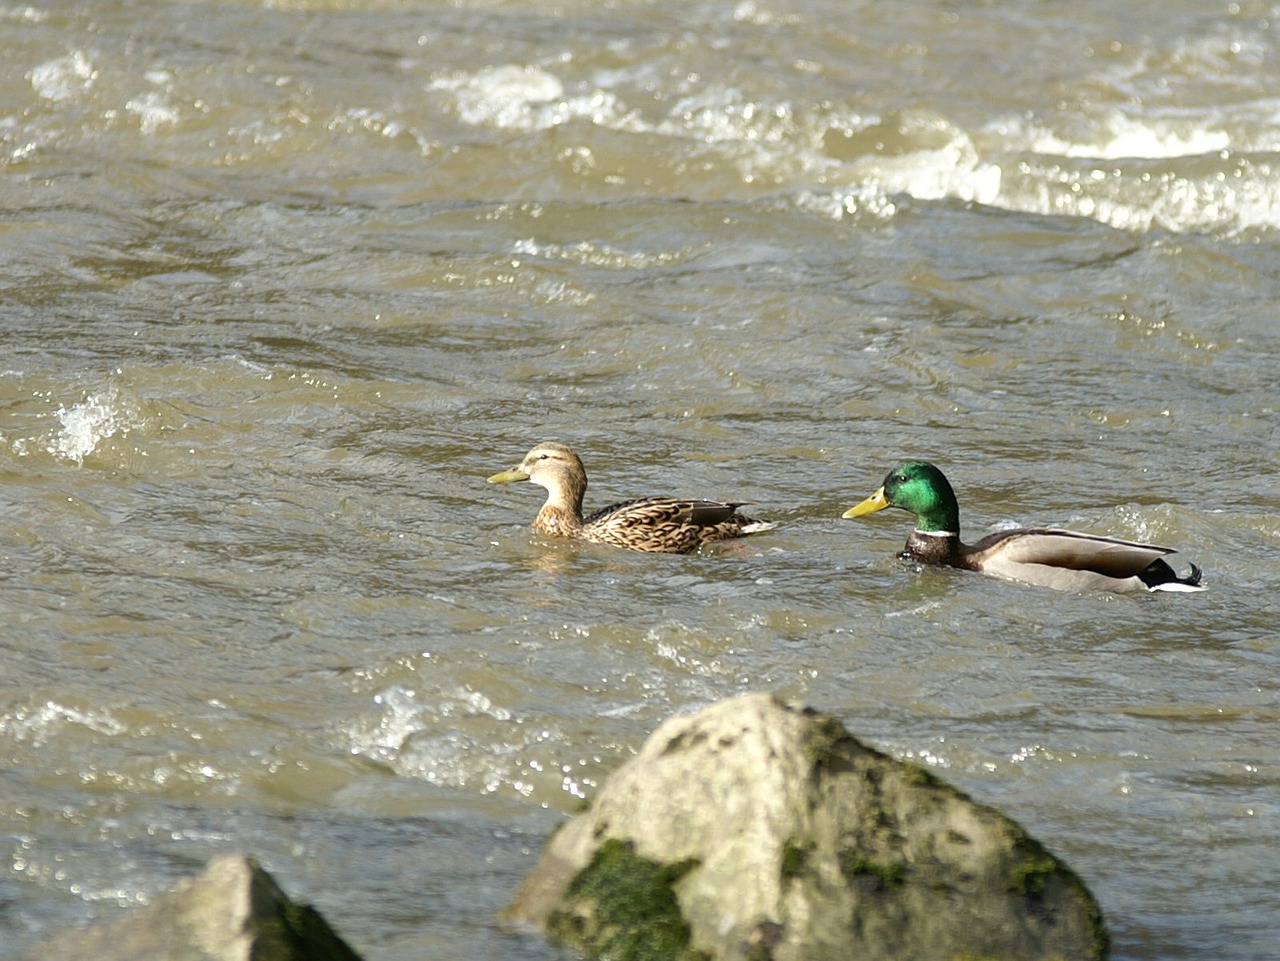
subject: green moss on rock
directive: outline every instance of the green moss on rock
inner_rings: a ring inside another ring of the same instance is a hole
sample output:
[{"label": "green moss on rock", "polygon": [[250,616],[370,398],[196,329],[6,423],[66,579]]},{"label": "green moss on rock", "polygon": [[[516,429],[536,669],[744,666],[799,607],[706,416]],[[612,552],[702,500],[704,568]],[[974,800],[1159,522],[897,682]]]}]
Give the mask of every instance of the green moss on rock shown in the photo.
[{"label": "green moss on rock", "polygon": [[906,865],[901,862],[882,861],[866,857],[862,852],[851,849],[840,852],[839,863],[842,874],[851,880],[861,877],[874,878],[884,889],[896,887],[906,882]]},{"label": "green moss on rock", "polygon": [[847,751],[849,746],[856,743],[852,737],[838,720],[832,717],[819,716],[805,728],[802,735],[804,752],[815,771],[826,771],[847,760]]},{"label": "green moss on rock", "polygon": [[672,886],[700,862],[690,860],[667,865],[638,856],[630,843],[612,838],[601,845],[588,865],[570,883],[565,893],[566,909],[552,914],[546,925],[552,940],[575,948],[589,956],[616,961],[706,961],[707,955],[689,948],[691,930],[681,911]]},{"label": "green moss on rock", "polygon": [[915,786],[922,786],[943,787],[945,783],[931,771],[919,764],[903,762],[906,783]]},{"label": "green moss on rock", "polygon": [[1047,852],[1041,844],[1020,831],[1014,838],[1014,850],[1022,860],[1009,870],[1008,889],[1011,893],[1027,897],[1041,894],[1051,878],[1063,874],[1063,880],[1069,883],[1074,879],[1064,865]]},{"label": "green moss on rock", "polygon": [[1023,858],[1022,863],[1012,868],[1009,873],[1009,892],[1034,899],[1043,893],[1051,878],[1055,878],[1062,884],[1074,891],[1081,904],[1087,906],[1088,922],[1091,928],[1095,958],[1109,958],[1110,939],[1100,907],[1081,878],[1065,863],[1056,859],[1037,841],[1020,830],[1013,839],[1014,849]]},{"label": "green moss on rock", "polygon": [[[329,926],[321,915],[311,905],[300,905],[285,900],[281,912],[283,943],[279,958],[292,958],[305,957],[314,961],[359,961],[359,957]],[[255,958],[267,959],[275,956],[264,951],[253,954]]]},{"label": "green moss on rock", "polygon": [[814,842],[800,843],[789,841],[782,849],[780,868],[781,879],[785,882],[799,877],[804,871],[814,847]]}]

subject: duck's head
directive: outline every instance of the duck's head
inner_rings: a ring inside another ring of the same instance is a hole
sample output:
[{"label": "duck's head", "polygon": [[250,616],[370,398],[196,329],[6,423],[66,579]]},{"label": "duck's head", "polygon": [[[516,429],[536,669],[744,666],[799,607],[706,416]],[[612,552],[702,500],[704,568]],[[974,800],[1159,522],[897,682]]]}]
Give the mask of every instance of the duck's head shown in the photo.
[{"label": "duck's head", "polygon": [[579,497],[586,487],[586,474],[581,460],[573,450],[564,444],[548,442],[534,447],[517,467],[493,475],[488,478],[488,483],[505,483],[528,481],[552,492],[575,491]]},{"label": "duck's head", "polygon": [[900,464],[887,474],[881,487],[869,497],[841,515],[849,520],[890,507],[896,507],[916,515],[918,531],[958,533],[958,506],[954,492],[948,480],[936,466],[927,462],[909,461]]}]

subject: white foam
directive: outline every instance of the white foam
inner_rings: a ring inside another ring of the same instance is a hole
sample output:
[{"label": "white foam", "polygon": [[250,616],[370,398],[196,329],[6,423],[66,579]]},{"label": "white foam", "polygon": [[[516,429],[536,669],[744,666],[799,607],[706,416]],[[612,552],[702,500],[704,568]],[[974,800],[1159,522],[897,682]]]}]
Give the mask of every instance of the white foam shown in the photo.
[{"label": "white foam", "polygon": [[50,700],[33,709],[22,709],[0,716],[0,731],[20,741],[30,741],[37,745],[43,744],[68,726],[80,727],[107,737],[114,737],[125,733],[127,728],[105,711],[88,712]]},{"label": "white foam", "polygon": [[31,70],[27,76],[37,94],[43,98],[54,102],[69,100],[90,87],[97,78],[97,73],[84,51],[77,50],[66,56],[40,64]]},{"label": "white foam", "polygon": [[[468,123],[521,131],[543,130],[571,119],[683,141],[689,150],[714,156],[709,165],[735,169],[741,184],[791,185],[797,205],[836,218],[857,213],[886,218],[897,214],[896,197],[961,201],[1028,213],[1085,217],[1125,230],[1220,231],[1280,225],[1280,185],[1268,157],[1276,148],[1274,131],[1280,100],[1260,101],[1154,115],[1118,107],[1068,119],[1058,129],[1032,114],[1003,117],[980,129],[966,130],[946,117],[923,109],[903,116],[875,117],[828,107],[813,109],[787,101],[756,102],[734,86],[714,82],[693,85],[657,119],[628,109],[613,88],[641,85],[646,79],[634,71],[598,71],[582,94],[571,95],[559,77],[542,67],[508,64],[438,77],[431,87],[452,94],[459,118]],[[612,252],[563,250],[553,255],[592,259]],[[1108,78],[1106,86],[1120,90],[1132,77]],[[842,149],[832,131],[844,132],[850,147]],[[878,144],[880,126],[890,147]],[[740,9],[745,16],[754,12],[749,3]]]},{"label": "white foam", "polygon": [[80,403],[69,407],[61,406],[54,412],[62,428],[51,435],[46,448],[53,456],[74,461],[78,466],[105,440],[139,426],[141,421],[137,413],[120,400],[117,389],[112,387],[101,393],[90,394]]},{"label": "white foam", "polygon": [[461,688],[441,693],[438,702],[427,702],[421,699],[417,691],[396,685],[388,688],[373,697],[378,710],[376,723],[363,725],[352,737],[352,752],[387,759],[394,758],[418,733],[438,729],[441,718],[456,717],[483,717],[502,722],[512,721],[511,711],[494,704],[488,697],[477,691]]},{"label": "white foam", "polygon": [[1020,117],[1005,118],[989,127],[989,131],[1008,140],[1010,150],[1022,150],[1047,156],[1104,160],[1137,159],[1164,159],[1197,156],[1221,151],[1232,147],[1232,136],[1216,124],[1216,118],[1187,116],[1175,118],[1136,118],[1114,109],[1096,120],[1091,129],[1069,136]]},{"label": "white foam", "polygon": [[943,124],[948,135],[945,143],[936,148],[918,150],[891,157],[877,157],[868,164],[868,174],[885,193],[903,193],[919,199],[930,200],[949,198],[986,204],[998,203],[1003,177],[1002,166],[982,160],[970,138],[959,130]]},{"label": "white foam", "polygon": [[140,117],[140,132],[145,135],[155,134],[156,130],[165,125],[178,123],[180,118],[177,109],[167,102],[163,94],[157,91],[150,91],[128,101],[125,108]]},{"label": "white foam", "polygon": [[429,88],[451,92],[460,118],[470,124],[522,131],[547,129],[573,119],[585,119],[605,125],[618,122],[619,112],[617,100],[613,94],[597,90],[583,95],[567,96],[563,83],[554,75],[538,67],[508,64],[486,68],[478,72],[460,72],[436,78]]},{"label": "white foam", "polygon": [[374,697],[374,701],[381,709],[376,726],[371,727],[362,732],[354,739],[353,752],[384,759],[394,755],[413,734],[426,729],[427,725],[422,716],[423,708],[416,698],[415,692],[398,687],[390,687]]}]

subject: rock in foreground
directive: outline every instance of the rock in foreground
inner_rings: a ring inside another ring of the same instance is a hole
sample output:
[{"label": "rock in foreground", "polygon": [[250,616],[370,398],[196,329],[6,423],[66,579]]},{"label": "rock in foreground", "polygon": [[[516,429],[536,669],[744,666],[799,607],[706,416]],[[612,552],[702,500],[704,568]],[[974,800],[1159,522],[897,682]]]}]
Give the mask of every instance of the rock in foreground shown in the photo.
[{"label": "rock in foreground", "polygon": [[147,907],[128,912],[112,920],[67,933],[44,945],[34,957],[64,961],[287,961],[361,961],[312,907],[295,905],[256,862],[237,854],[213,859],[201,875],[185,881]]},{"label": "rock in foreground", "polygon": [[748,695],[662,724],[637,755],[609,778],[590,809],[557,832],[506,913],[511,920],[536,924],[557,941],[611,961],[667,958],[760,961],[817,961],[821,959],[949,959],[1090,961],[1106,957],[1107,938],[1098,906],[1079,879],[1013,822],[915,766],[899,762],[860,744],[837,720],[760,695]]}]

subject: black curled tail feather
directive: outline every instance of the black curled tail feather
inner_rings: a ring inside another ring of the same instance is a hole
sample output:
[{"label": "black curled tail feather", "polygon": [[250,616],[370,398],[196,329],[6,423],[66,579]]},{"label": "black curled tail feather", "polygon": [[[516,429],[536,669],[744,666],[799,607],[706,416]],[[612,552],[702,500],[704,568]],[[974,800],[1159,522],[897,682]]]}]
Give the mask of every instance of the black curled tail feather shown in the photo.
[{"label": "black curled tail feather", "polygon": [[1163,560],[1157,560],[1141,572],[1138,576],[1150,591],[1164,590],[1169,591],[1195,591],[1205,589],[1202,583],[1203,572],[1196,564],[1189,563],[1190,571],[1185,577],[1179,577],[1175,570]]}]

